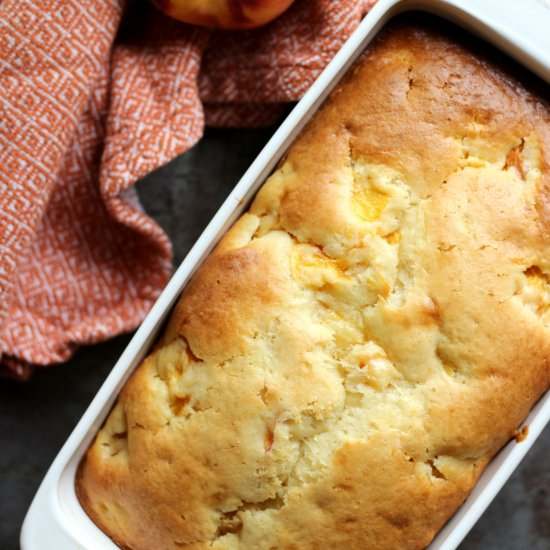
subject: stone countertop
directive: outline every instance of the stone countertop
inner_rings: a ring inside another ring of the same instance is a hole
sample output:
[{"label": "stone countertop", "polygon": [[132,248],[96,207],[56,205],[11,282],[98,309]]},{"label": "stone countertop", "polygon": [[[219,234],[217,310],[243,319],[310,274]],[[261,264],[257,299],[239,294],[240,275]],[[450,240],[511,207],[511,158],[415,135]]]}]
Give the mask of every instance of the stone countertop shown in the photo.
[{"label": "stone countertop", "polygon": [[[72,360],[63,365],[38,370],[28,383],[20,384],[0,379],[0,550],[18,549],[19,533],[24,516],[37,489],[51,462],[86,408],[128,342],[131,335],[123,335],[105,343],[80,349]],[[160,223],[172,239],[176,265],[181,261],[214,213],[272,133],[274,128],[252,130],[210,130],[196,147],[138,183],[138,192],[145,210]],[[461,550],[550,550],[550,427],[531,450],[524,461],[461,546]]]}]

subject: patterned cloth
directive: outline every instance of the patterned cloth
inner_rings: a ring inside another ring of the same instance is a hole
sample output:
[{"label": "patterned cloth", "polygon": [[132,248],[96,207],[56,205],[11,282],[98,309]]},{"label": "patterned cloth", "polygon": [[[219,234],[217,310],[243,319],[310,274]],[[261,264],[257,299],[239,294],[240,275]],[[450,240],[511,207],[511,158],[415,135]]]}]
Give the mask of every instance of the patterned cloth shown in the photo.
[{"label": "patterned cloth", "polygon": [[135,327],[142,320],[168,280],[171,270],[171,244],[162,229],[141,210],[132,186],[139,179],[188,149],[201,137],[205,123],[218,126],[253,126],[271,122],[280,114],[282,103],[298,100],[356,26],[372,2],[356,0],[298,0],[283,16],[265,28],[243,32],[214,32],[168,19],[143,0],[127,3],[123,0],[3,0],[0,4],[0,242],[0,375],[20,379],[28,378],[34,365],[47,365],[67,360],[79,344],[97,342]]}]

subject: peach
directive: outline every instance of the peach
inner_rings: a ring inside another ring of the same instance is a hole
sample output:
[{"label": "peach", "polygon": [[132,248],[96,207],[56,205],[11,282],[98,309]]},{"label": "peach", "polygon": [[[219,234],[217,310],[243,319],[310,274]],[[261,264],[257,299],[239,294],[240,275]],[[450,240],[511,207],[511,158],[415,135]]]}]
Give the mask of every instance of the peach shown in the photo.
[{"label": "peach", "polygon": [[152,0],[153,4],[170,17],[189,23],[205,26],[229,29],[250,29],[266,24],[278,16],[290,6],[294,0]]}]

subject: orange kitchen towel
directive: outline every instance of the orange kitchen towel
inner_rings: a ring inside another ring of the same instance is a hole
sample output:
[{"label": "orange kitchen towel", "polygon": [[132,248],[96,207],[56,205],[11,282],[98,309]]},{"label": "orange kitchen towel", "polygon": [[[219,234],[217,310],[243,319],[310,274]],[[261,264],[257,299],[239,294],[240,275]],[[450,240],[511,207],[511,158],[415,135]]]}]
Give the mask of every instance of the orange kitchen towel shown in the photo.
[{"label": "orange kitchen towel", "polygon": [[205,123],[220,126],[260,125],[275,120],[284,102],[297,101],[350,34],[372,2],[353,0],[299,0],[280,18],[264,28],[243,32],[211,31],[170,20],[143,0],[2,0],[0,7],[0,375],[21,379],[28,378],[34,365],[47,365],[68,359],[79,344],[96,342],[131,329],[141,321],[167,282],[172,267],[170,242],[160,227],[140,209],[133,183],[188,149],[201,137]]}]

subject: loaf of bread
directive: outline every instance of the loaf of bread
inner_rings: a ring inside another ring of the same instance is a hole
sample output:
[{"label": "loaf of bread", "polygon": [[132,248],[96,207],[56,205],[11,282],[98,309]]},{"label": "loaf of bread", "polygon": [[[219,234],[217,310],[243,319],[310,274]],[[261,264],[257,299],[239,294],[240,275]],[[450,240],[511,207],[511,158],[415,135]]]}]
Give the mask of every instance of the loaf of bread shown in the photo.
[{"label": "loaf of bread", "polygon": [[120,547],[135,549],[415,549],[425,547],[462,503],[492,456],[510,439],[534,403],[550,385],[550,108],[529,86],[488,59],[480,44],[472,50],[430,26],[402,21],[390,25],[368,49],[301,134],[251,205],[188,284],[160,342],[131,378],[84,459],[77,477],[77,495],[88,514]]}]

